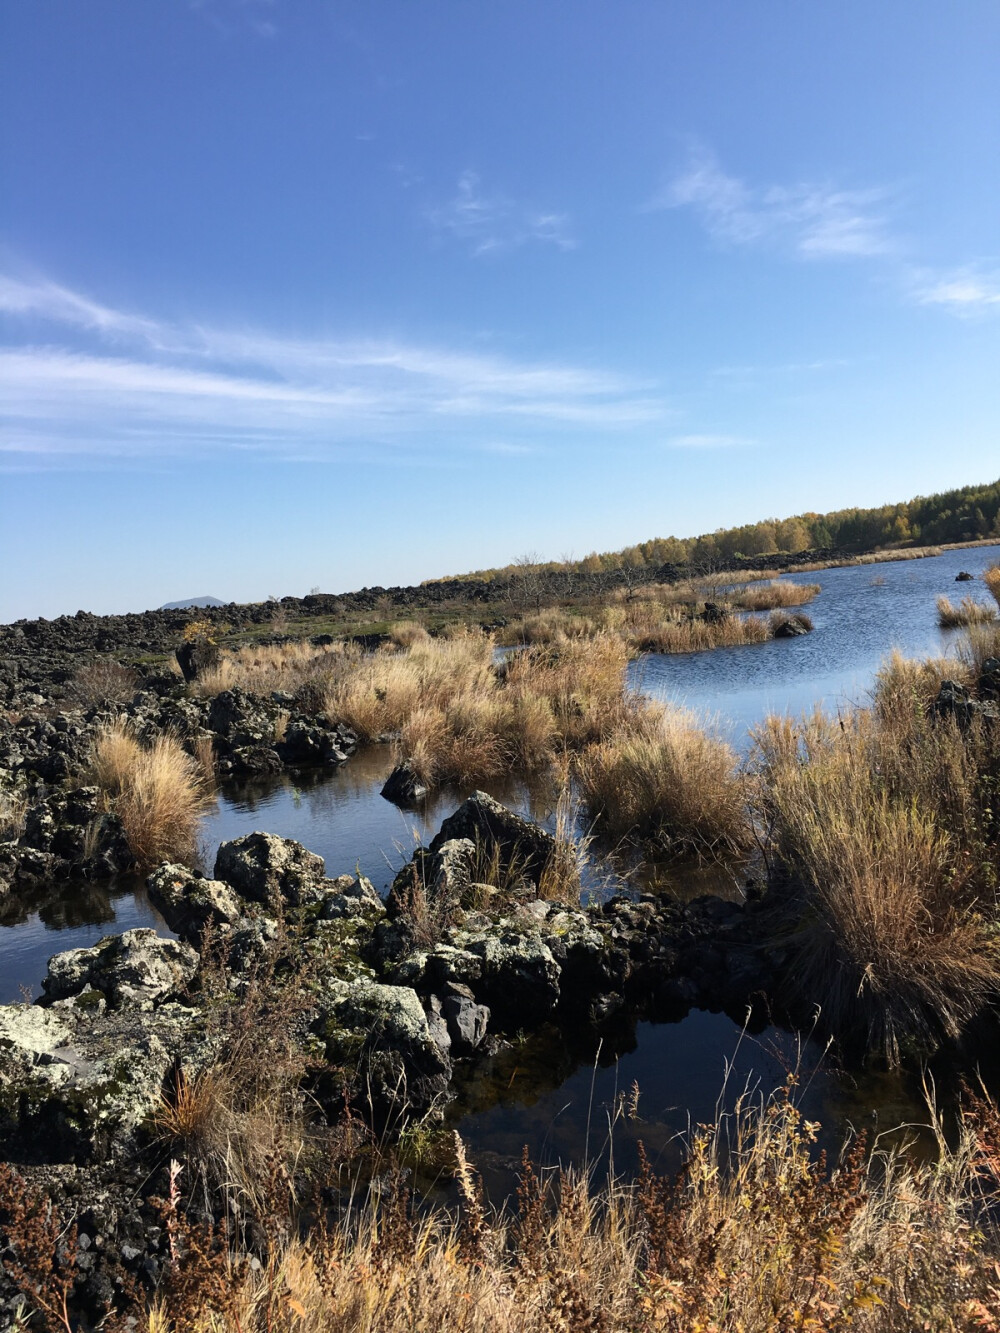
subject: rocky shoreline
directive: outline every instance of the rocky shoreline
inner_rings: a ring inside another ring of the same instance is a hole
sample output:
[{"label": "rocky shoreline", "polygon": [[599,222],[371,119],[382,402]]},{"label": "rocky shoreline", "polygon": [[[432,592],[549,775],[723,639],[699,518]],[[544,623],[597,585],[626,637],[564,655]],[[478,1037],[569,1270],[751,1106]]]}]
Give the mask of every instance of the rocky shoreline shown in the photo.
[{"label": "rocky shoreline", "polygon": [[[776,964],[758,928],[759,906],[707,898],[685,905],[663,897],[618,898],[577,908],[537,898],[538,881],[552,837],[480,792],[469,798],[400,872],[385,903],[362,875],[329,879],[322,859],[295,842],[259,832],[221,845],[211,879],[180,865],[163,864],[148,877],[148,892],[178,939],[136,929],[53,957],[37,1003],[0,1007],[0,1137],[6,1158],[75,1214],[80,1235],[90,1239],[76,1294],[83,1308],[96,1311],[125,1274],[152,1287],[163,1259],[163,1226],[152,1198],[163,1189],[164,1151],[155,1124],[173,1088],[194,1086],[221,1059],[233,1011],[278,997],[295,1044],[305,1059],[307,1096],[331,1125],[354,1106],[379,1135],[396,1134],[407,1122],[439,1123],[453,1093],[454,1073],[547,1023],[599,1031],[625,1014],[675,1018],[692,1006],[727,1008],[740,1017],[775,991]],[[485,847],[501,869],[517,857],[518,877],[506,894],[474,880],[477,850]]]},{"label": "rocky shoreline", "polygon": [[129,703],[111,709],[106,705],[51,714],[35,709],[13,719],[0,713],[0,785],[15,793],[24,807],[23,825],[16,835],[0,841],[0,901],[9,893],[70,877],[101,882],[131,869],[134,861],[117,817],[105,810],[99,790],[86,784],[90,756],[96,735],[113,719],[125,720],[140,741],[168,733],[178,737],[189,751],[201,740],[210,745],[219,778],[253,778],[304,767],[328,769],[342,765],[357,748],[358,739],[350,729],[319,714],[300,712],[293,697],[278,694],[266,699],[232,688],[209,700],[187,696],[176,678],[168,675],[154,682],[161,688],[140,690]]}]

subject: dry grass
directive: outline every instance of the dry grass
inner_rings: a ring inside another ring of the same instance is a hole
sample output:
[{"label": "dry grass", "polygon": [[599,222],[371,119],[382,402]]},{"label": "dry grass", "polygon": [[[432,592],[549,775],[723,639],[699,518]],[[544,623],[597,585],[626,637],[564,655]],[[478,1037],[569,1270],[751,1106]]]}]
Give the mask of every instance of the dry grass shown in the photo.
[{"label": "dry grass", "polygon": [[353,668],[361,658],[360,650],[350,645],[340,644],[317,646],[307,641],[295,641],[274,645],[250,645],[222,655],[217,666],[202,673],[190,688],[203,697],[213,697],[224,690],[240,688],[252,693],[267,695],[274,691],[295,693],[306,686],[328,687],[332,680]]},{"label": "dry grass", "polygon": [[983,572],[983,582],[1000,607],[1000,565],[992,565]]},{"label": "dry grass", "polygon": [[28,802],[25,794],[19,790],[5,788],[0,790],[0,841],[16,840],[23,831]]},{"label": "dry grass", "polygon": [[[437,642],[420,663],[424,678],[411,694],[400,693],[398,700],[417,704],[400,725],[399,749],[427,783],[453,781],[466,786],[513,769],[527,773],[549,767],[563,750],[579,748],[624,723],[637,707],[625,684],[626,650],[618,637],[606,634],[580,640],[564,639],[557,645],[520,651],[512,655],[498,673],[492,666],[492,645],[487,639],[488,654],[476,655],[473,670],[455,675],[449,670],[449,657],[457,651],[468,652],[468,638]],[[408,680],[414,664],[397,661],[397,667]],[[383,684],[383,705],[393,701]]]},{"label": "dry grass", "polygon": [[[737,591],[724,587],[712,587],[700,580],[661,588],[643,588],[641,596],[623,595],[620,590],[604,604],[588,607],[586,614],[550,607],[508,626],[504,634],[508,642],[557,647],[569,642],[612,635],[620,638],[631,656],[642,652],[687,653],[766,642],[773,637],[777,622],[758,615],[735,614],[745,609],[758,610],[800,605],[813,599],[819,591],[818,585],[771,584]],[[706,600],[717,608],[716,617],[706,616]]]},{"label": "dry grass", "polygon": [[779,1094],[763,1105],[741,1100],[733,1114],[690,1132],[684,1170],[675,1178],[659,1177],[645,1164],[636,1183],[591,1187],[586,1177],[563,1171],[542,1176],[523,1158],[516,1211],[488,1212],[462,1141],[455,1136],[453,1168],[460,1208],[413,1207],[401,1173],[388,1170],[336,1221],[274,1238],[262,1264],[251,1265],[167,1217],[171,1237],[183,1233],[188,1244],[170,1248],[165,1279],[149,1320],[150,1333],[412,1333],[416,1330],[460,1330],[464,1333],[695,1333],[781,1333],[794,1329],[895,1333],[931,1328],[938,1333],[970,1333],[999,1327],[996,1123],[992,1108],[965,1116],[953,1148],[939,1132],[939,1158],[923,1166],[903,1153],[866,1156],[860,1144],[829,1171],[814,1147],[819,1126],[805,1119],[790,1097]]},{"label": "dry grass", "polygon": [[141,744],[125,722],[118,720],[101,728],[94,741],[90,765],[90,778],[102,789],[111,809],[120,817],[126,838],[139,866],[146,867],[168,860],[192,862],[196,858],[198,822],[206,799],[206,787],[197,761],[185,751],[174,735],[162,734],[147,745]]},{"label": "dry grass", "polygon": [[729,605],[736,609],[751,611],[761,611],[805,605],[814,600],[822,590],[819,584],[798,584],[781,581],[773,581],[746,588],[736,595],[728,594],[725,599]]},{"label": "dry grass", "polygon": [[985,664],[988,660],[1000,658],[1000,622],[970,626],[967,630],[958,650],[960,659],[973,681],[982,675]]},{"label": "dry grass", "polygon": [[941,628],[964,627],[992,622],[997,619],[997,612],[993,607],[970,596],[965,596],[957,606],[951,602],[947,596],[942,595],[937,598],[938,623]]},{"label": "dry grass", "polygon": [[798,724],[787,718],[769,718],[755,733],[759,781],[758,798],[762,824],[769,830],[782,886],[776,892],[781,932],[796,955],[790,973],[804,1002],[821,1006],[824,1024],[835,1033],[857,1039],[896,1062],[912,1040],[922,1047],[957,1038],[1000,985],[1000,949],[994,929],[997,830],[992,808],[999,767],[989,734],[978,721],[963,732],[953,721],[931,718],[925,706],[943,667],[905,668],[897,657],[881,672],[872,709],[832,719],[818,713]]},{"label": "dry grass", "polygon": [[917,660],[904,657],[898,649],[894,649],[878,671],[872,696],[872,703],[877,715],[888,726],[902,731],[925,715],[939,693],[942,683],[946,680],[957,680],[965,686],[971,683],[970,674],[960,661],[953,658],[941,658]]},{"label": "dry grass", "polygon": [[575,768],[583,800],[600,828],[616,839],[639,835],[673,853],[692,852],[703,858],[717,858],[745,851],[750,841],[750,827],[735,755],[729,746],[702,728],[689,712],[651,704],[637,724],[584,751]]},{"label": "dry grass", "polygon": [[759,616],[740,617],[727,615],[716,621],[706,621],[698,619],[673,619],[664,621],[659,627],[636,635],[633,643],[638,651],[671,654],[707,651],[724,647],[734,647],[766,642],[773,638],[769,621]]},{"label": "dry grass", "polygon": [[394,647],[401,648],[408,648],[419,642],[426,642],[430,637],[423,625],[415,621],[400,621],[391,625],[388,632],[389,640]]},{"label": "dry grass", "polygon": [[399,732],[418,709],[442,710],[462,696],[489,695],[495,684],[492,662],[493,640],[479,632],[463,632],[441,639],[417,638],[409,648],[401,651],[383,649],[356,662],[331,683],[324,700],[324,709],[331,717],[350,725],[364,741]]},{"label": "dry grass", "polygon": [[985,540],[949,544],[945,547],[941,546],[934,546],[893,549],[871,552],[838,560],[802,562],[789,565],[783,573],[793,573],[816,572],[832,568],[841,568],[926,558],[939,556],[947,549],[954,549],[994,543],[996,539],[983,539]]}]

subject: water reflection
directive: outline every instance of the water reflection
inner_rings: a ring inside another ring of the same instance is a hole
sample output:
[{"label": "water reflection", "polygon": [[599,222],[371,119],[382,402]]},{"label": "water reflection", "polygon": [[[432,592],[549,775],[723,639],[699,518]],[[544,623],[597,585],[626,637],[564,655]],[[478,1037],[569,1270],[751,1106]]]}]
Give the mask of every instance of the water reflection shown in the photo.
[{"label": "water reflection", "polygon": [[[450,1119],[461,1127],[495,1199],[508,1193],[523,1143],[544,1163],[611,1162],[606,1125],[615,1119],[615,1169],[633,1170],[640,1137],[657,1166],[677,1164],[677,1135],[691,1123],[712,1119],[728,1068],[727,1096],[735,1096],[748,1080],[768,1092],[798,1067],[807,1114],[825,1124],[834,1148],[848,1123],[875,1129],[925,1118],[918,1078],[905,1075],[840,1073],[812,1046],[774,1028],[750,1035],[731,1016],[695,1011],[676,1024],[625,1021],[601,1039],[547,1030],[486,1062],[464,1078]],[[977,574],[1000,556],[1000,546],[953,552],[921,561],[865,566],[795,576],[798,581],[822,583],[823,592],[809,609],[817,629],[805,638],[685,656],[647,656],[629,668],[634,687],[678,701],[716,720],[737,747],[746,748],[747,730],[771,710],[797,713],[863,699],[881,662],[894,645],[914,657],[953,651],[955,636],[936,627],[935,598],[954,594],[954,576],[963,567]],[[330,876],[361,869],[383,892],[418,842],[426,842],[469,792],[452,787],[437,792],[416,810],[402,812],[378,794],[394,762],[388,746],[365,749],[334,772],[314,772],[225,788],[203,826],[203,861],[210,871],[219,842],[259,829],[298,840],[325,858]],[[39,990],[49,955],[64,948],[92,946],[103,934],[145,925],[169,934],[137,882],[124,880],[113,886],[67,884],[0,903],[0,1003],[20,1000],[22,986]],[[596,842],[587,886],[604,893],[630,882],[686,898],[709,892],[735,898],[742,888],[738,871],[635,863]],[[552,828],[557,794],[550,785],[513,779],[486,785],[491,794],[531,818]],[[618,1099],[636,1082],[640,1088],[639,1122],[616,1117]],[[956,1074],[942,1065],[939,1086],[954,1086]],[[1000,1087],[1000,1068],[990,1080]]]},{"label": "water reflection", "polygon": [[50,956],[68,949],[94,946],[103,936],[135,928],[151,928],[164,937],[173,937],[165,922],[149,901],[142,881],[136,877],[121,877],[116,883],[101,885],[72,881],[33,890],[0,901],[0,1003],[18,1002],[27,994],[38,998]]}]

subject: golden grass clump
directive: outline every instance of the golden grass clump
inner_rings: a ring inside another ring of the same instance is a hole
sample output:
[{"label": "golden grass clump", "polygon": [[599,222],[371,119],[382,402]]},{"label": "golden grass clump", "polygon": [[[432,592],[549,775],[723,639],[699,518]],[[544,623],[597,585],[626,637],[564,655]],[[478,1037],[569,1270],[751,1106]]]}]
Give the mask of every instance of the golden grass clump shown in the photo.
[{"label": "golden grass clump", "polygon": [[671,654],[707,651],[718,648],[740,646],[767,642],[772,636],[771,626],[768,620],[758,616],[740,616],[724,615],[720,620],[708,621],[701,619],[681,618],[665,620],[659,627],[636,635],[634,642],[637,651]]},{"label": "golden grass clump", "polygon": [[417,709],[442,709],[460,695],[490,694],[495,684],[492,665],[493,641],[481,632],[464,632],[437,639],[416,639],[410,647],[401,651],[384,649],[361,659],[331,683],[324,700],[324,711],[331,717],[352,727],[364,741],[399,732]]},{"label": "golden grass clump", "polygon": [[962,662],[953,658],[915,659],[906,658],[898,649],[894,649],[877,672],[872,698],[873,705],[879,718],[888,725],[906,728],[924,716],[938,695],[943,681],[950,679],[967,686],[971,683],[970,673]]},{"label": "golden grass clump", "polygon": [[946,595],[942,595],[937,598],[938,623],[941,628],[963,627],[996,621],[997,613],[993,607],[970,596],[963,597],[958,605],[953,604]]},{"label": "golden grass clump", "polygon": [[729,746],[700,726],[690,712],[661,705],[649,705],[634,725],[585,750],[577,762],[576,773],[582,798],[598,826],[614,837],[642,836],[673,853],[692,853],[707,859],[737,854],[747,849],[751,834],[744,793],[735,756]]},{"label": "golden grass clump", "polygon": [[994,564],[985,570],[983,574],[983,582],[994,598],[1000,607],[1000,565]]},{"label": "golden grass clump", "polygon": [[[561,749],[574,749],[601,737],[624,722],[636,705],[624,682],[628,655],[620,638],[607,634],[588,639],[563,639],[555,645],[521,650],[509,656],[499,672],[493,668],[491,641],[480,636],[436,641],[433,650],[414,649],[407,657],[392,659],[413,691],[392,688],[392,672],[384,662],[378,666],[380,698],[369,681],[360,701],[355,697],[346,715],[343,701],[330,706],[354,726],[384,727],[394,719],[399,729],[398,748],[427,783],[454,782],[468,786],[514,768],[527,773],[548,767]],[[366,704],[374,710],[373,720],[358,714]],[[464,666],[458,671],[452,657]]]},{"label": "golden grass clump", "polygon": [[430,637],[425,627],[416,621],[398,621],[389,626],[388,633],[389,641],[395,648],[408,648],[419,642],[426,642]]},{"label": "golden grass clump", "polygon": [[990,800],[997,767],[988,735],[978,720],[964,734],[953,721],[931,718],[920,703],[920,692],[930,693],[935,672],[908,672],[891,662],[876,687],[875,707],[831,720],[818,712],[798,725],[787,718],[769,718],[755,733],[760,818],[770,835],[785,880],[777,891],[779,926],[796,957],[790,972],[804,1002],[819,1006],[828,1029],[858,1040],[895,1062],[912,1040],[924,1048],[958,1037],[1000,985],[1000,945],[993,930],[996,832]]},{"label": "golden grass clump", "polygon": [[206,786],[198,761],[186,752],[177,738],[169,734],[159,735],[148,744],[141,744],[127,724],[119,719],[100,729],[93,744],[90,767],[91,778],[103,791],[111,810],[119,817],[130,848],[139,866],[148,867],[165,860],[192,861],[196,858],[198,823],[206,798]]}]

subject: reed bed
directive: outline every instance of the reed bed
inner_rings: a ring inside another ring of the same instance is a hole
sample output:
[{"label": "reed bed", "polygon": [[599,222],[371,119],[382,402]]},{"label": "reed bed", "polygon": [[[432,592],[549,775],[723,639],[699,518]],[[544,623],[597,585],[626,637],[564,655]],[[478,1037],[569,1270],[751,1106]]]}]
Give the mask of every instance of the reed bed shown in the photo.
[{"label": "reed bed", "polygon": [[[653,599],[641,598],[628,603],[611,604],[582,615],[551,608],[509,626],[504,635],[510,642],[537,645],[559,645],[568,640],[579,640],[613,634],[621,639],[629,655],[650,652],[673,654],[708,651],[719,648],[763,643],[770,640],[778,623],[759,615],[732,615],[721,604],[716,618],[704,618],[704,607],[685,603],[673,608]],[[761,605],[771,604],[765,597]],[[798,604],[794,598],[788,605]]]},{"label": "reed bed", "polygon": [[94,741],[90,763],[90,779],[101,788],[110,809],[119,817],[129,846],[140,867],[149,867],[166,860],[192,863],[196,858],[199,821],[210,789],[199,761],[185,751],[177,737],[163,733],[144,745],[125,721],[119,719],[101,728]]},{"label": "reed bed", "polygon": [[821,584],[799,584],[782,581],[773,581],[745,588],[737,594],[729,593],[725,594],[725,602],[734,609],[749,611],[761,611],[805,605],[814,600],[821,591]]},{"label": "reed bed", "polygon": [[947,596],[942,595],[937,598],[938,623],[941,628],[953,628],[988,623],[997,620],[997,610],[992,606],[969,596],[964,597],[957,605],[953,604]]},{"label": "reed bed", "polygon": [[708,621],[700,619],[682,618],[666,620],[657,627],[636,633],[631,641],[636,651],[670,654],[709,651],[719,648],[757,644],[769,641],[773,636],[770,622],[763,617],[751,615],[742,617],[726,615],[717,620]]},{"label": "reed bed", "polygon": [[1000,607],[1000,565],[994,564],[985,570],[983,574],[983,581],[989,591],[992,595]]}]

